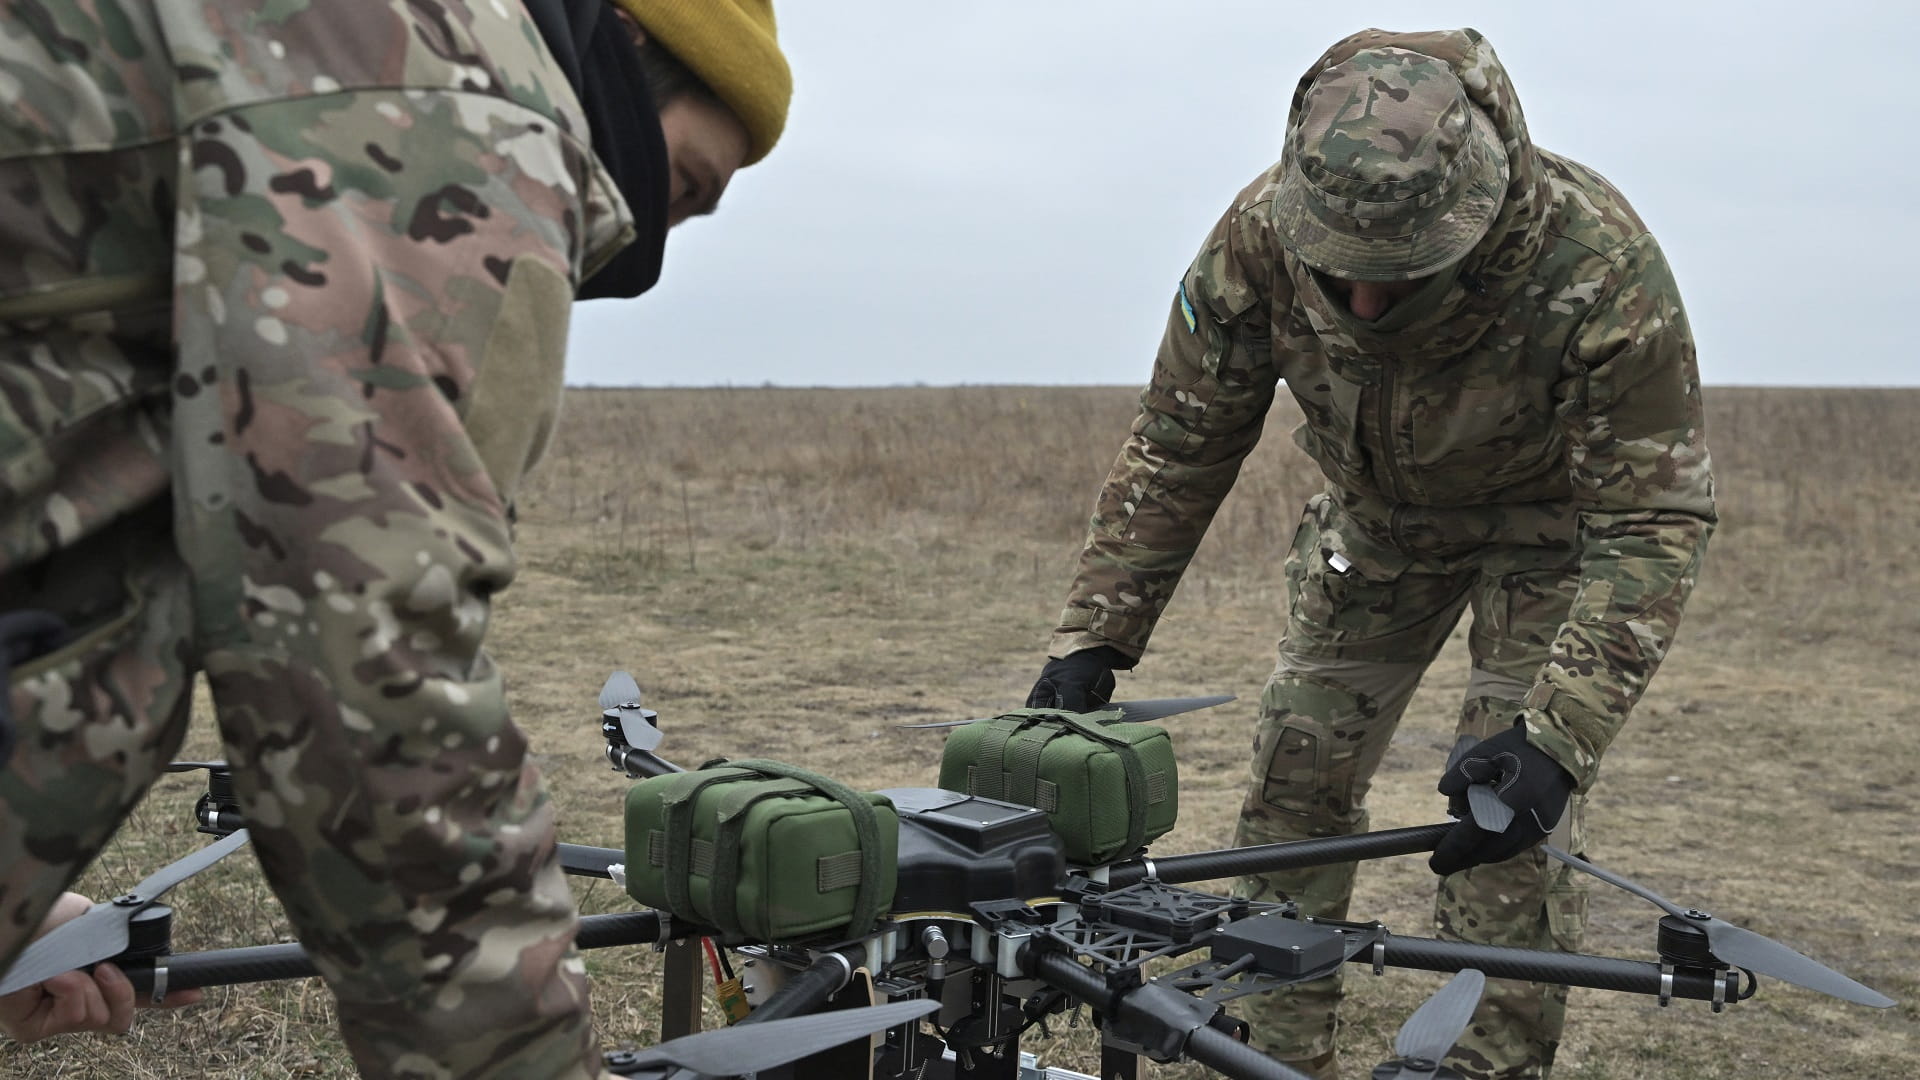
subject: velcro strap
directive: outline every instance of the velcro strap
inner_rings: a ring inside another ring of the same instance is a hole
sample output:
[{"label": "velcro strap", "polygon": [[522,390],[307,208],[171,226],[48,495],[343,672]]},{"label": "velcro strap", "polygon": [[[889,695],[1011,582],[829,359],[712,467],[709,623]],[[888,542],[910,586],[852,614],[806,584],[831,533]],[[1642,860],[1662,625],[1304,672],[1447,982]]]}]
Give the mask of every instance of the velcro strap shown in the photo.
[{"label": "velcro strap", "polygon": [[816,891],[823,894],[859,884],[861,869],[861,853],[856,850],[833,855],[820,857],[817,861]]},{"label": "velcro strap", "polygon": [[1022,721],[996,718],[987,722],[987,729],[977,749],[976,759],[982,765],[969,767],[969,793],[983,797],[1011,801],[1015,798],[1009,786],[1010,777],[1006,775],[1003,766],[1007,743],[1022,727]]},{"label": "velcro strap", "polygon": [[661,797],[664,820],[663,883],[670,913],[691,920],[699,920],[699,915],[692,907],[689,879],[693,871],[692,862],[694,811],[699,794],[710,786],[752,778],[754,773],[734,766],[680,774],[667,781]]},{"label": "velcro strap", "polygon": [[1005,773],[997,767],[990,768],[970,763],[967,767],[967,794],[993,799],[1003,799]]},{"label": "velcro strap", "polygon": [[1066,733],[1066,729],[1055,723],[1056,714],[1042,712],[1037,714],[1014,714],[986,721],[988,728],[976,750],[976,763],[967,767],[968,794],[1014,802],[1052,812],[1058,805],[1058,788],[1039,776],[1042,756],[1048,743]]},{"label": "velcro strap", "polygon": [[768,780],[757,774],[752,781],[739,784],[719,794],[715,810],[717,826],[709,888],[710,916],[715,926],[730,936],[745,936],[745,928],[739,919],[738,900],[741,854],[740,850],[748,811],[757,804],[771,798],[812,793],[813,788],[803,781],[788,779]]},{"label": "velcro strap", "polygon": [[1112,748],[1122,764],[1125,778],[1127,810],[1127,838],[1124,843],[1123,853],[1135,851],[1144,844],[1146,832],[1146,807],[1149,801],[1148,780],[1138,752],[1132,743],[1106,729],[1097,722],[1090,722],[1074,714],[1060,713],[1057,719],[1080,734]]},{"label": "velcro strap", "polygon": [[[715,855],[714,846],[711,842],[696,838],[691,841],[688,868],[692,874],[707,878],[712,875]],[[667,849],[666,834],[660,830],[648,830],[648,859],[651,866],[665,867]]]},{"label": "velcro strap", "polygon": [[1039,806],[1039,797],[1036,789],[1040,781],[1039,771],[1043,753],[1048,743],[1063,733],[1060,729],[1044,724],[1033,724],[1017,732],[1008,740],[1003,763],[1007,773],[1005,784],[1007,800],[1027,805]]},{"label": "velcro strap", "polygon": [[[877,812],[872,802],[848,786],[823,775],[780,762],[762,759],[729,762],[732,767],[754,770],[765,775],[797,781],[842,805],[848,810],[858,845],[857,889],[849,922],[849,934],[865,934],[881,915],[882,851]],[[714,888],[718,890],[722,874],[737,878],[739,836],[746,814],[742,812],[722,821]],[[731,910],[738,899],[731,894],[731,881],[728,895],[722,900]]]}]

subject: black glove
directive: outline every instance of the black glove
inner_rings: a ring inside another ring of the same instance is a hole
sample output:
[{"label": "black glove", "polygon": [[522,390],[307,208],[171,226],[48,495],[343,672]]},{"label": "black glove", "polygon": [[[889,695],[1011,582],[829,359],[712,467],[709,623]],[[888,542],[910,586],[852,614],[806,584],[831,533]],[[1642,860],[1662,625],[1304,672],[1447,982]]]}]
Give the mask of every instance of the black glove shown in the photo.
[{"label": "black glove", "polygon": [[1071,712],[1094,711],[1108,704],[1116,686],[1113,670],[1132,668],[1137,660],[1110,646],[1100,646],[1074,652],[1063,658],[1048,660],[1025,703],[1027,708],[1054,709]]},{"label": "black glove", "polygon": [[[1428,862],[1436,874],[1449,875],[1482,864],[1505,861],[1530,848],[1549,835],[1565,811],[1577,781],[1551,757],[1526,741],[1524,725],[1517,724],[1473,746],[1454,762],[1439,780],[1438,791],[1449,797],[1451,812],[1460,819],[1441,840]],[[1474,822],[1467,797],[1470,784],[1489,784],[1501,802],[1514,811],[1513,819],[1504,832],[1490,832]]]}]

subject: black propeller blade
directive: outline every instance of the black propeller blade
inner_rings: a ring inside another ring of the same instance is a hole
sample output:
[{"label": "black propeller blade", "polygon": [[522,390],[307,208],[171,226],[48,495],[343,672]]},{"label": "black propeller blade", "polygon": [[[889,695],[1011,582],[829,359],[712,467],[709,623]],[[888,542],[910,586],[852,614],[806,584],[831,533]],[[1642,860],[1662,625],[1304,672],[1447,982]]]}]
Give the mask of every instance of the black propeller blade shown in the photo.
[{"label": "black propeller blade", "polygon": [[[1117,707],[1121,710],[1121,716],[1102,722],[1107,723],[1146,723],[1184,713],[1214,706],[1235,700],[1234,695],[1213,695],[1200,697],[1153,699],[1113,703],[1102,708],[1109,709]],[[929,729],[950,728],[976,722],[983,718],[904,725],[900,727],[911,729]]]},{"label": "black propeller blade", "polygon": [[241,829],[157,871],[136,885],[132,891],[111,901],[96,904],[81,916],[60,926],[25,949],[0,981],[0,995],[11,993],[58,975],[116,956],[127,948],[130,939],[129,925],[135,915],[146,909],[174,886],[209,867],[247,842],[248,831]]},{"label": "black propeller blade", "polygon": [[1236,700],[1233,695],[1213,695],[1198,697],[1151,699],[1114,703],[1123,713],[1116,723],[1144,723],[1166,718],[1183,713],[1211,707]]},{"label": "black propeller blade", "polygon": [[1550,856],[1653,903],[1687,924],[1704,930],[1710,951],[1724,963],[1855,1003],[1883,1009],[1895,1005],[1894,1000],[1760,934],[1698,910],[1683,908],[1637,883],[1546,843],[1543,848]]},{"label": "black propeller blade", "polygon": [[1403,1024],[1396,1035],[1392,1048],[1398,1059],[1374,1071],[1375,1080],[1430,1080],[1440,1074],[1441,1062],[1467,1028],[1484,989],[1485,977],[1478,969],[1462,969],[1444,986],[1417,1009]]},{"label": "black propeller blade", "polygon": [[[1704,932],[1713,955],[1730,966],[1742,968],[1855,1003],[1880,1008],[1892,1007],[1894,1000],[1762,935],[1695,909],[1683,908],[1641,885],[1548,843],[1541,846],[1551,857],[1655,904],[1667,913]],[[1490,832],[1504,832],[1515,816],[1486,783],[1468,787],[1468,811],[1475,825]],[[1465,735],[1455,744],[1448,766],[1477,740]]]},{"label": "black propeller blade", "polygon": [[621,1069],[676,1067],[711,1076],[732,1076],[770,1069],[933,1013],[940,1007],[937,1001],[921,999],[885,1005],[747,1024],[689,1035],[638,1052],[621,1061]]},{"label": "black propeller blade", "polygon": [[167,766],[165,771],[172,773],[185,772],[204,769],[209,771],[220,770],[225,770],[229,767],[225,761],[174,761]]},{"label": "black propeller blade", "polygon": [[616,671],[608,678],[599,696],[599,703],[603,713],[612,714],[617,720],[626,743],[637,750],[648,751],[659,745],[664,735],[653,722],[657,717],[658,713],[641,707],[641,691],[633,677],[627,671]]}]

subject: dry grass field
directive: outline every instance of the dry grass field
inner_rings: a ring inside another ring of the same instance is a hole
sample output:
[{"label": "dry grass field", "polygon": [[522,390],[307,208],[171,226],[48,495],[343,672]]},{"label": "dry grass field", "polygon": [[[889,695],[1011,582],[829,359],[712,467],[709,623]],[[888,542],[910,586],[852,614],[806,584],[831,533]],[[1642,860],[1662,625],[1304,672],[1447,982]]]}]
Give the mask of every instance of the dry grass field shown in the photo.
[{"label": "dry grass field", "polygon": [[[690,764],[718,755],[783,757],[869,788],[933,783],[942,738],[899,723],[983,715],[1021,703],[1063,594],[1087,509],[1135,406],[1125,388],[572,391],[562,434],[521,505],[522,576],[499,603],[492,641],[561,811],[563,840],[616,846],[623,783],[601,763],[595,694],[610,669],[632,670],[663,717],[666,756]],[[1898,998],[1891,1011],[1852,1007],[1774,982],[1726,1013],[1578,989],[1557,1075],[1564,1080],[1809,1077],[1879,1080],[1920,1074],[1920,778],[1920,499],[1920,392],[1711,389],[1708,399],[1723,518],[1677,648],[1609,757],[1594,802],[1594,858],[1663,892],[1774,936]],[[1281,553],[1317,475],[1284,436],[1284,405],[1213,529],[1141,668],[1121,683],[1128,697],[1223,691],[1240,702],[1174,722],[1185,797],[1180,827],[1155,847],[1171,853],[1228,843],[1261,683],[1279,630]],[[16,1077],[348,1077],[322,987],[311,982],[213,992],[200,1008],[143,1017],[132,1036],[0,1047],[0,1075]],[[1431,823],[1444,809],[1433,789],[1467,671],[1459,632],[1414,701],[1374,794],[1377,829]],[[243,857],[177,891],[179,950],[282,940],[287,926]],[[192,779],[166,780],[83,886],[104,897],[191,847]],[[1356,971],[1346,1045],[1348,1080],[1385,1056],[1393,1029],[1443,977],[1402,971],[1376,980]],[[589,953],[602,1029],[610,1042],[651,1040],[659,985],[648,951]],[[1429,933],[1431,877],[1419,857],[1368,864],[1354,910],[1408,934]],[[1610,955],[1650,958],[1656,910],[1597,884],[1588,947]],[[1046,1063],[1093,1071],[1086,1041],[1028,1044]],[[619,910],[624,899],[606,884],[578,889],[587,910]],[[204,719],[188,751],[218,753]],[[1151,1070],[1151,1076],[1200,1076],[1191,1067]]]}]

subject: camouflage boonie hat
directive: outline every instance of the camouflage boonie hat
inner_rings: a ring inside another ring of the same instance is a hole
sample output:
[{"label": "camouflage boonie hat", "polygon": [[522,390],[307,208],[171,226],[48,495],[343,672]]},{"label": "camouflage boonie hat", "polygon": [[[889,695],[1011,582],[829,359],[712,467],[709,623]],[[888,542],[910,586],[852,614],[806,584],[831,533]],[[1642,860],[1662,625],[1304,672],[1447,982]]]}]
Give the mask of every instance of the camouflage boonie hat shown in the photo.
[{"label": "camouflage boonie hat", "polygon": [[1501,207],[1509,170],[1501,140],[1486,115],[1471,103],[1462,84],[1443,61],[1402,49],[1382,48],[1362,52],[1319,73],[1306,93],[1290,136],[1287,168],[1277,197],[1275,215],[1286,246],[1310,267],[1339,279],[1395,282],[1429,275],[1462,257],[1484,236]]}]

